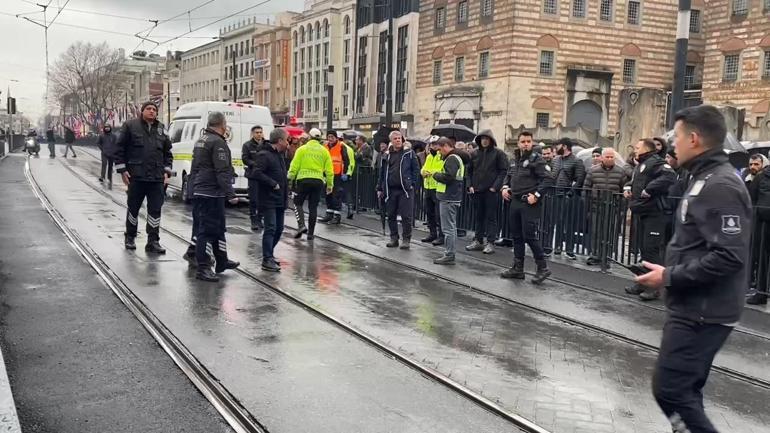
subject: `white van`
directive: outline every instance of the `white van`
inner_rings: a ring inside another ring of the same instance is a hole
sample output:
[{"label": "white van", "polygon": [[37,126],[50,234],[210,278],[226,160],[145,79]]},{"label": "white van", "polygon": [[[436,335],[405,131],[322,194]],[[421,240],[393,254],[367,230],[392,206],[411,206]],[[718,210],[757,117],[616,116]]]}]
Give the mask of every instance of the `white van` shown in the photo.
[{"label": "white van", "polygon": [[186,186],[191,167],[194,144],[201,135],[206,126],[209,113],[219,111],[225,115],[229,134],[228,141],[236,174],[234,189],[237,195],[241,197],[248,197],[248,186],[241,157],[242,145],[251,138],[251,127],[259,125],[263,128],[264,136],[268,137],[273,128],[273,122],[269,109],[263,106],[226,102],[205,101],[185,104],[178,109],[172,122],[169,126],[169,135],[172,142],[173,168],[178,175],[170,180],[171,187],[181,190],[182,199],[189,202]]}]

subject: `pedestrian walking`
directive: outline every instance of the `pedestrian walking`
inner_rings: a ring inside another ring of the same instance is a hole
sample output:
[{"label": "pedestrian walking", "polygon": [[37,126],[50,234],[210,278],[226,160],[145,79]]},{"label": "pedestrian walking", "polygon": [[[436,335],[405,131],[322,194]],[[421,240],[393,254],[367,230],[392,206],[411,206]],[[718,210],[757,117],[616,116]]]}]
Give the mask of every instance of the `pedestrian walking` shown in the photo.
[{"label": "pedestrian walking", "polygon": [[[665,245],[665,232],[668,219],[666,213],[670,211],[670,203],[668,195],[669,189],[676,181],[676,175],[672,168],[660,157],[656,148],[656,142],[650,139],[643,139],[636,143],[635,150],[639,164],[634,170],[631,181],[624,186],[624,197],[629,200],[629,207],[636,220],[635,228],[642,260],[651,263],[662,264]],[[660,294],[657,290],[649,291],[638,283],[625,289],[626,293],[639,296],[642,301],[649,301],[659,298]]]},{"label": "pedestrian walking", "polygon": [[[413,151],[404,148],[403,136],[400,131],[392,131],[389,135],[391,149],[383,159],[377,186],[378,198],[384,198],[390,234],[390,241],[386,246],[390,248],[400,247],[402,249],[410,249],[414,209],[415,189],[419,175],[419,165]],[[401,241],[399,245],[398,218],[401,217],[402,234]]]},{"label": "pedestrian walking", "polygon": [[288,147],[289,132],[284,128],[276,128],[271,132],[269,145],[264,147],[257,155],[256,168],[256,178],[259,183],[260,210],[264,219],[264,229],[262,237],[262,270],[277,272],[281,270],[280,265],[275,259],[274,250],[279,241],[284,229],[284,216],[287,205],[288,197],[287,169],[284,157],[284,153]]},{"label": "pedestrian walking", "polygon": [[77,157],[75,151],[73,147],[73,143],[75,142],[75,134],[73,130],[68,127],[65,127],[65,153],[62,155],[66,158],[69,151],[72,151],[72,155],[75,159]]},{"label": "pedestrian walking", "polygon": [[577,225],[580,203],[580,190],[583,186],[586,171],[585,164],[572,153],[573,142],[568,138],[563,138],[558,141],[556,146],[557,156],[554,160],[555,198],[555,215],[558,215],[555,227],[555,247],[553,251],[553,255],[561,255],[563,250],[569,259],[576,260],[575,250]]},{"label": "pedestrian walking", "polygon": [[97,140],[97,145],[101,153],[101,170],[99,180],[99,182],[104,182],[105,177],[107,177],[109,188],[112,188],[112,179],[114,160],[114,156],[117,150],[117,137],[113,134],[111,125],[105,125],[103,128],[103,134],[101,134]]},{"label": "pedestrian walking", "polygon": [[439,148],[439,136],[431,136],[428,140],[429,151],[424,164],[421,170],[421,176],[423,177],[424,203],[429,234],[426,238],[421,239],[421,242],[430,243],[437,246],[445,243],[445,236],[442,230],[440,215],[439,202],[437,195],[437,182],[433,176],[435,174],[443,171],[443,158]]},{"label": "pedestrian walking", "polygon": [[514,258],[512,267],[501,274],[502,278],[524,279],[525,243],[529,246],[533,254],[537,268],[536,273],[532,280],[536,285],[542,283],[551,273],[548,268],[543,249],[540,243],[540,235],[539,230],[541,210],[541,201],[548,187],[552,185],[552,178],[545,167],[545,162],[541,155],[532,151],[533,139],[531,132],[523,131],[518,135],[518,147],[515,151],[502,186],[502,198],[510,203],[509,217],[514,249]]},{"label": "pedestrian walking", "polygon": [[48,146],[49,152],[49,157],[51,158],[55,158],[55,134],[53,128],[54,127],[49,127],[47,131],[46,132],[46,138]]},{"label": "pedestrian walking", "polygon": [[[310,132],[311,138],[306,144],[298,148],[289,166],[288,179],[294,194],[295,215],[297,219],[298,228],[295,238],[299,239],[306,232],[308,241],[313,241],[317,215],[317,207],[324,192],[331,195],[335,178],[331,156],[328,151],[319,141],[322,132],[314,128]],[[304,212],[304,204],[307,199],[308,203],[308,221],[306,227]]]},{"label": "pedestrian walking", "polygon": [[[617,201],[614,196],[621,194],[627,181],[625,169],[616,164],[614,148],[603,148],[600,162],[592,166],[585,179],[584,188],[592,193],[586,198],[589,202],[591,223],[590,227],[597,241],[593,246],[591,255],[586,262],[589,266],[599,265],[602,261],[600,251],[606,257],[614,248],[617,243],[617,238],[621,226],[620,219],[625,211],[621,206],[613,206]],[[605,245],[598,243],[600,233],[606,234]]]},{"label": "pedestrian walking", "polygon": [[472,155],[468,169],[469,185],[468,192],[471,196],[475,212],[475,237],[472,243],[466,246],[466,251],[481,251],[485,254],[491,254],[495,252],[494,243],[499,233],[498,214],[500,203],[500,191],[509,165],[507,156],[498,146],[491,130],[483,130],[474,140],[478,146],[478,150]]},{"label": "pedestrian walking", "polygon": [[323,223],[341,224],[341,216],[342,204],[344,197],[344,185],[349,179],[348,172],[350,164],[349,156],[346,145],[339,141],[335,130],[329,130],[326,134],[327,141],[325,146],[330,154],[332,160],[334,175],[333,189],[332,193],[326,195],[326,215],[318,220]]},{"label": "pedestrian walking", "polygon": [[157,120],[157,106],[151,102],[147,102],[142,105],[140,118],[129,120],[122,126],[115,153],[115,168],[128,188],[125,245],[126,250],[136,250],[135,239],[137,234],[139,209],[147,198],[147,220],[146,229],[148,238],[145,251],[157,254],[165,254],[166,250],[159,243],[161,211],[164,200],[164,183],[171,173],[173,160],[171,149],[171,142],[162,123]]},{"label": "pedestrian walking", "polygon": [[452,142],[445,138],[441,138],[437,141],[438,149],[442,156],[443,163],[441,171],[430,175],[436,182],[436,195],[439,201],[440,215],[445,238],[445,251],[443,256],[434,260],[435,264],[449,265],[455,263],[457,231],[457,217],[463,196],[465,169],[461,157],[457,154]]},{"label": "pedestrian walking", "polygon": [[252,231],[257,231],[263,229],[262,216],[259,212],[259,208],[258,204],[259,198],[258,194],[259,188],[259,184],[256,179],[256,156],[263,148],[266,144],[263,135],[263,128],[258,125],[251,127],[251,138],[242,145],[242,161],[245,167],[244,176],[248,179],[249,213]]},{"label": "pedestrian walking", "polygon": [[[217,275],[229,269],[236,269],[240,264],[229,259],[227,255],[225,201],[236,205],[238,201],[233,188],[234,172],[230,150],[225,138],[227,128],[225,115],[220,112],[213,112],[208,115],[207,126],[202,136],[195,144],[191,172],[195,174],[192,180],[194,184],[193,188],[194,224],[198,224],[197,235],[193,232],[196,241],[195,251],[197,266],[196,278],[203,281],[214,282],[220,281]],[[210,255],[215,258],[215,269],[212,273]]]},{"label": "pedestrian walking", "polygon": [[752,227],[750,197],[740,179],[736,175],[722,147],[726,134],[725,119],[715,107],[702,105],[685,109],[675,114],[674,141],[679,161],[692,175],[689,187],[676,212],[675,236],[669,244],[664,265],[647,262],[642,263],[650,272],[638,277],[638,283],[656,290],[665,289],[665,305],[668,313],[653,377],[653,394],[675,432],[712,433],[718,432],[705,414],[702,390],[705,385],[715,356],[741,317],[745,290],[749,276],[749,250]]}]

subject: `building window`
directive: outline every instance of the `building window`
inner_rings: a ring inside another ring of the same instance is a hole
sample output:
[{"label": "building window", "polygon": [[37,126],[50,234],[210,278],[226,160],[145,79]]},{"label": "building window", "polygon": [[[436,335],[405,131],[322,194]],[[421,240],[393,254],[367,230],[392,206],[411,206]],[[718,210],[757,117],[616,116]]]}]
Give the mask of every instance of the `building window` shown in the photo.
[{"label": "building window", "polygon": [[302,48],[300,51],[300,69],[304,70],[305,68],[305,48]]},{"label": "building window", "polygon": [[479,55],[479,71],[478,73],[479,79],[488,78],[490,70],[490,54],[487,50],[487,52],[481,52]]},{"label": "building window", "polygon": [[435,9],[435,18],[434,29],[438,31],[444,31],[446,24],[446,10],[443,6]]},{"label": "building window", "polygon": [[387,63],[387,32],[385,31],[379,34],[378,67],[377,71],[376,104],[375,109],[379,112],[384,112],[385,94],[385,83]]},{"label": "building window", "polygon": [[685,76],[685,91],[693,88],[695,84],[695,80],[696,66],[694,65],[686,65]]},{"label": "building window", "polygon": [[437,85],[441,84],[442,72],[442,61],[440,60],[434,60],[433,65],[433,85]]},{"label": "building window", "polygon": [[316,67],[321,66],[321,45],[319,44],[317,44],[315,50],[315,63]]},{"label": "building window", "polygon": [[457,25],[467,25],[468,19],[468,1],[466,0],[458,3],[457,12]]},{"label": "building window", "polygon": [[748,0],[732,0],[732,5],[731,16],[739,16],[741,17],[749,15],[748,14],[749,3]]},{"label": "building window", "polygon": [[558,1],[556,0],[544,0],[543,3],[543,13],[545,14],[552,15],[556,15],[558,11],[557,6],[558,8]]},{"label": "building window", "polygon": [[343,91],[349,91],[350,84],[349,79],[349,67],[344,67],[343,70]]},{"label": "building window", "polygon": [[349,113],[349,99],[348,95],[344,95],[342,96],[343,104],[343,116],[347,117]]},{"label": "building window", "polygon": [[312,74],[311,72],[307,72],[307,80],[308,84],[307,89],[307,93],[310,94],[312,93]]},{"label": "building window", "polygon": [[395,112],[404,112],[404,107],[407,83],[406,73],[407,63],[408,37],[408,25],[398,27],[397,36],[398,43],[397,47],[396,70],[395,97]]},{"label": "building window", "polygon": [[613,21],[613,0],[601,0],[600,9],[600,20],[603,21],[609,22]]},{"label": "building window", "polygon": [[480,10],[480,14],[482,18],[489,17],[491,17],[493,13],[494,6],[493,4],[493,0],[481,0]]},{"label": "building window", "polygon": [[693,9],[691,10],[689,30],[690,32],[696,34],[701,32],[701,27],[700,10]]},{"label": "building window", "polygon": [[313,66],[313,46],[309,46],[308,49],[308,68],[312,68]]},{"label": "building window", "polygon": [[323,65],[325,66],[329,64],[329,43],[325,42],[323,46]]},{"label": "building window", "polygon": [[572,0],[572,17],[579,18],[586,18],[586,0]]},{"label": "building window", "polygon": [[636,59],[624,59],[623,66],[623,84],[635,84],[636,80]]},{"label": "building window", "polygon": [[764,0],[763,5],[763,12],[767,13],[770,12],[770,0]]},{"label": "building window", "polygon": [[324,23],[324,37],[327,38],[329,37],[330,29],[329,23],[325,18]]},{"label": "building window", "polygon": [[312,99],[309,98],[305,100],[305,104],[304,109],[305,113],[312,112]]},{"label": "building window", "polygon": [[296,73],[298,69],[298,54],[299,53],[295,52],[293,54],[293,71]]},{"label": "building window", "polygon": [[321,102],[322,116],[325,117],[327,116],[328,109],[327,104],[327,98],[325,97],[324,96],[321,100]]},{"label": "building window", "polygon": [[295,75],[293,78],[293,83],[292,81],[293,87],[292,86],[293,91],[292,94],[295,98],[297,95],[297,78]]},{"label": "building window", "polygon": [[463,57],[460,57],[456,58],[455,63],[454,78],[456,82],[462,82],[464,79],[464,62],[465,58]]},{"label": "building window", "polygon": [[347,39],[344,42],[344,47],[343,51],[344,57],[344,63],[349,63],[350,61],[350,41],[351,40]]},{"label": "building window", "polygon": [[543,76],[552,76],[554,73],[554,51],[541,51],[540,55],[539,70],[539,74]]},{"label": "building window", "polygon": [[763,62],[762,77],[764,79],[770,79],[770,50],[765,50],[763,54],[764,54]]},{"label": "building window", "polygon": [[316,22],[315,24],[316,36],[316,40],[321,40],[321,27],[319,22]]},{"label": "building window", "polygon": [[366,70],[367,58],[367,46],[368,38],[364,36],[359,38],[358,48],[359,46],[358,59],[357,83],[355,112],[360,113],[362,112],[364,104],[367,78],[366,76],[367,68]]},{"label": "building window", "polygon": [[320,84],[321,86],[320,79],[320,71],[315,71],[315,93],[320,93]]},{"label": "building window", "polygon": [[731,54],[724,56],[723,77],[723,81],[728,82],[733,82],[737,81],[739,76],[739,72],[740,54]]},{"label": "building window", "polygon": [[536,127],[539,127],[546,128],[550,126],[550,113],[546,113],[538,112],[540,113],[536,113]]},{"label": "building window", "polygon": [[315,98],[314,99],[314,112],[318,113],[320,105],[319,102],[319,98],[317,97]]},{"label": "building window", "polygon": [[305,32],[304,27],[301,27],[300,30],[300,43],[305,43]]},{"label": "building window", "polygon": [[631,0],[628,2],[627,19],[627,23],[634,25],[640,25],[641,21],[641,5],[640,1],[636,0]]},{"label": "building window", "polygon": [[351,22],[350,17],[346,15],[344,19],[344,33],[345,35],[349,35],[351,31]]}]

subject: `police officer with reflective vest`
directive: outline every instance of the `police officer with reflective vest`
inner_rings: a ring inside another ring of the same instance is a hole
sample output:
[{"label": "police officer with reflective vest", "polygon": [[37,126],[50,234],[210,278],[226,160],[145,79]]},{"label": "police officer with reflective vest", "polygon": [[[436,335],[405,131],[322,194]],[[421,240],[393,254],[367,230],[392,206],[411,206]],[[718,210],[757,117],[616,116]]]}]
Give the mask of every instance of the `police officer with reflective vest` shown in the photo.
[{"label": "police officer with reflective vest", "polygon": [[342,202],[344,198],[344,183],[348,181],[349,177],[348,171],[350,167],[350,163],[347,148],[342,142],[338,140],[337,132],[333,130],[329,130],[326,134],[327,140],[326,147],[331,157],[333,166],[334,175],[333,190],[331,194],[327,194],[326,199],[326,204],[327,208],[325,217],[318,220],[324,223],[341,224],[341,218]]},{"label": "police officer with reflective vest", "polygon": [[421,242],[430,243],[434,245],[444,245],[445,239],[440,218],[439,203],[436,190],[437,186],[437,182],[433,177],[434,174],[442,172],[444,163],[443,162],[442,155],[439,151],[438,136],[431,136],[428,141],[429,151],[421,170],[421,175],[423,178],[424,204],[429,231],[429,235],[425,238],[421,239]]},{"label": "police officer with reflective vest", "polygon": [[501,192],[503,199],[510,202],[509,216],[510,220],[510,229],[514,247],[514,257],[513,266],[501,274],[502,278],[524,279],[525,242],[533,252],[537,267],[537,271],[532,281],[537,284],[542,283],[551,273],[547,265],[543,248],[541,244],[539,230],[541,210],[541,202],[545,195],[546,190],[551,186],[553,178],[547,170],[545,162],[540,154],[533,151],[533,138],[531,133],[524,131],[518,135],[518,148],[510,162],[510,166],[504,180]]},{"label": "police officer with reflective vest", "polygon": [[225,235],[226,230],[225,209],[225,200],[235,205],[238,201],[233,186],[235,173],[232,164],[231,152],[224,137],[226,130],[226,119],[222,112],[213,112],[208,115],[207,127],[202,136],[195,144],[191,169],[194,174],[193,187],[194,224],[198,225],[195,254],[196,254],[197,269],[196,278],[204,281],[215,282],[220,280],[211,270],[210,255],[214,256],[216,263],[216,274],[239,267],[239,263],[228,259]]},{"label": "police officer with reflective vest", "polygon": [[638,283],[651,288],[665,290],[665,302],[668,314],[653,378],[653,393],[660,407],[671,423],[674,432],[713,433],[717,431],[705,414],[702,391],[708,377],[714,357],[740,318],[750,273],[751,200],[742,180],[737,176],[722,147],[727,133],[724,117],[714,106],[698,106],[682,110],[675,115],[674,141],[679,162],[692,175],[687,190],[677,209],[673,239],[668,245],[664,266],[646,262],[642,264],[651,271],[637,278]]},{"label": "police officer with reflective vest", "polygon": [[[288,175],[289,183],[294,193],[295,214],[297,219],[298,229],[294,237],[298,240],[306,232],[308,241],[313,241],[319,201],[325,190],[326,194],[332,194],[335,180],[333,165],[329,151],[319,141],[322,133],[314,127],[309,133],[311,138],[306,144],[298,148],[289,166]],[[309,216],[306,228],[304,213],[304,204],[307,199],[309,203]]]},{"label": "police officer with reflective vest", "polygon": [[[671,211],[671,204],[668,196],[669,190],[676,181],[676,173],[663,159],[658,153],[655,141],[648,139],[638,140],[635,146],[638,164],[634,170],[632,178],[625,188],[624,195],[629,201],[629,207],[636,220],[636,231],[642,260],[658,264],[662,263],[665,246],[665,239],[666,229]],[[658,290],[648,291],[638,283],[633,286],[625,288],[627,293],[639,296],[641,300],[648,301],[656,299],[660,296]]]},{"label": "police officer with reflective vest", "polygon": [[141,108],[141,114],[139,118],[128,120],[122,127],[115,154],[115,167],[128,188],[125,247],[128,251],[136,249],[135,238],[137,234],[139,210],[145,198],[147,199],[147,220],[146,229],[148,238],[145,250],[150,253],[165,254],[166,250],[159,244],[159,232],[162,206],[164,201],[164,183],[170,175],[173,159],[171,151],[171,142],[162,123],[157,120],[157,106],[151,102],[145,102]]}]

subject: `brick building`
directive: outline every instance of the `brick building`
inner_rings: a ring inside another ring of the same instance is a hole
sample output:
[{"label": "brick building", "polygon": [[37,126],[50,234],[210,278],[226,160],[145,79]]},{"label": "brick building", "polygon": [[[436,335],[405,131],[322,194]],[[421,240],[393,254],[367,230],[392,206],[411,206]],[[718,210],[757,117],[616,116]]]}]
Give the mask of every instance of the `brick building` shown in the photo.
[{"label": "brick building", "polygon": [[[548,126],[581,124],[585,127],[599,130],[602,135],[613,135],[620,127],[619,113],[621,90],[651,88],[664,93],[671,88],[676,38],[677,4],[669,0],[484,0],[477,2],[462,0],[427,0],[420,4],[420,39],[418,47],[416,133],[427,133],[433,124],[453,122],[465,124],[475,130],[490,128],[501,139],[506,133],[505,125]],[[705,40],[701,22],[705,8],[702,0],[694,0],[688,73],[690,86],[695,89],[700,81]]]},{"label": "brick building", "polygon": [[719,105],[732,105],[740,109],[745,109],[745,120],[750,134],[744,134],[744,139],[770,139],[769,129],[766,124],[770,105],[770,0],[710,0],[705,16],[705,29],[707,41],[705,52],[703,91],[704,102]]}]

